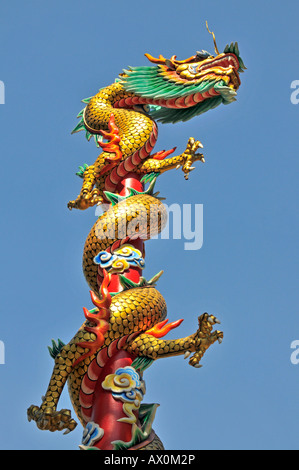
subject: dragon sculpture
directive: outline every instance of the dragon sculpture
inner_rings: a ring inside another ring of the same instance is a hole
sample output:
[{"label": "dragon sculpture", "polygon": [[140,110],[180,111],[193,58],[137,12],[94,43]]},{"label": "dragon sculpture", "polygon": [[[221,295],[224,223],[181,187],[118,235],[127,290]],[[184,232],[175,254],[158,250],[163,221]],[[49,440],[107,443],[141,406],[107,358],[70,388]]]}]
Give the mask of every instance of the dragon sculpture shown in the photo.
[{"label": "dragon sculpture", "polygon": [[145,53],[152,65],[127,68],[114,83],[100,90],[95,96],[83,100],[86,106],[79,114],[80,121],[73,132],[85,131],[88,141],[93,136],[102,152],[93,165],[80,167],[78,174],[83,180],[81,192],[76,199],[68,203],[68,207],[83,210],[101,203],[106,209],[93,226],[85,242],[83,258],[83,271],[90,290],[93,309],[84,308],[85,322],[68,344],[53,341],[49,351],[55,362],[53,373],[46,393],[40,407],[32,405],[27,411],[29,420],[34,420],[40,430],[71,432],[77,425],[69,410],[56,410],[64,386],[67,382],[73,408],[84,429],[81,449],[163,449],[163,444],[151,428],[158,404],[141,404],[145,391],[143,372],[155,359],[183,354],[192,367],[200,367],[200,361],[207,349],[217,340],[221,342],[224,333],[212,329],[219,319],[206,313],[198,317],[198,330],[188,337],[172,340],[163,339],[167,332],[180,325],[182,319],[168,324],[165,300],[155,287],[161,272],[148,281],[141,275],[145,264],[144,241],[158,234],[165,225],[167,217],[165,208],[154,188],[157,177],[169,169],[181,167],[187,180],[195,161],[204,161],[203,154],[197,152],[203,145],[191,137],[182,155],[167,158],[175,149],[152,153],[158,134],[156,122],[175,123],[188,120],[222,104],[228,104],[236,100],[236,92],[240,85],[239,73],[245,69],[236,43],[229,44],[220,54],[213,34],[216,55],[201,51],[186,60],[177,60],[176,55],[167,60],[161,55],[157,59]]}]

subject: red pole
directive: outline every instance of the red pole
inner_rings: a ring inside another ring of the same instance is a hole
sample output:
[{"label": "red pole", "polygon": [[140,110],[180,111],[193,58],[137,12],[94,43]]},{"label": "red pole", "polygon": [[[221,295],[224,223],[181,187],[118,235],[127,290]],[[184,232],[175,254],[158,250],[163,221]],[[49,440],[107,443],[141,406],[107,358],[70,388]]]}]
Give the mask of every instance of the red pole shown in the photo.
[{"label": "red pole", "polygon": [[[117,420],[125,417],[123,409],[123,403],[113,397],[111,391],[103,389],[102,384],[104,378],[102,374],[96,385],[92,410],[91,421],[98,424],[104,431],[104,436],[93,446],[103,450],[112,450],[114,446],[110,443],[118,439],[124,442],[130,442],[132,437],[132,424],[121,422]],[[121,350],[109,360],[105,367],[105,375],[114,374],[117,369],[132,365],[134,357],[125,351]],[[128,188],[134,189],[140,192],[144,191],[144,185],[140,180],[141,176],[131,173],[119,183],[116,192],[123,197],[129,194]],[[112,274],[110,283],[108,288],[109,292],[119,292],[123,289],[120,283],[118,274]],[[137,268],[131,268],[122,274],[134,282],[138,283],[141,275],[141,269]],[[140,239],[136,239],[129,242],[143,254],[144,242]],[[138,412],[134,412],[134,413],[138,420]]]},{"label": "red pole", "polygon": [[[130,173],[120,182],[115,192],[121,196],[125,196],[129,194],[129,188],[135,189],[140,192],[144,191],[144,185],[140,180],[143,175],[139,175],[132,173]],[[138,283],[140,279],[141,275],[141,268],[130,268],[129,270],[123,273],[123,275],[134,282]],[[118,274],[112,274],[109,289],[110,292],[119,292],[123,289],[120,283]],[[141,239],[136,239],[129,242],[136,248],[143,254],[144,248],[144,241]]]}]

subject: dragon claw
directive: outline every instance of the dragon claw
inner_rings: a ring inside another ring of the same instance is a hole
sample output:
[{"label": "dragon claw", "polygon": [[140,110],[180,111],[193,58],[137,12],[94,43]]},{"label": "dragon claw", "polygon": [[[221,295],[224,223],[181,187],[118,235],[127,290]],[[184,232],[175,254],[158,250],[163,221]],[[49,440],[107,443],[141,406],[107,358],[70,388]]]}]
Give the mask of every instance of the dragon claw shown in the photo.
[{"label": "dragon claw", "polygon": [[190,356],[191,352],[192,351],[186,351],[184,355],[184,359],[186,359]]},{"label": "dragon claw", "polygon": [[70,410],[64,409],[57,411],[52,408],[48,408],[42,409],[36,406],[32,405],[28,408],[27,413],[28,421],[34,420],[40,430],[59,431],[65,430],[64,434],[68,434],[70,432],[74,430],[77,425],[76,421],[71,418],[71,414]]},{"label": "dragon claw", "polygon": [[79,195],[77,199],[73,201],[69,201],[67,205],[67,207],[71,210],[74,208],[84,210],[90,207],[101,204],[103,202],[103,198],[99,195],[99,191],[96,187],[92,191],[84,190],[81,195]]},{"label": "dragon claw", "polygon": [[203,365],[198,363],[194,364],[195,369],[196,368],[200,368],[204,366]]},{"label": "dragon claw", "polygon": [[[189,360],[190,365],[196,368],[200,368],[201,366],[200,362],[204,354],[209,347],[217,340],[221,345],[223,338],[223,332],[216,330],[212,333],[212,328],[214,324],[221,323],[215,316],[205,313],[198,317],[198,323],[199,327],[193,338],[191,349],[194,353]],[[185,352],[185,358],[190,357],[190,350]]]},{"label": "dragon claw", "polygon": [[207,321],[213,325],[214,324],[218,324],[222,323],[215,317],[216,316],[210,315],[207,320]]},{"label": "dragon claw", "polygon": [[191,165],[195,162],[199,160],[203,162],[205,161],[203,155],[204,154],[196,153],[196,152],[199,148],[203,148],[203,146],[201,142],[197,140],[196,140],[192,137],[190,137],[188,141],[186,149],[182,155],[184,163],[183,162],[182,169],[185,174],[184,176],[187,181],[189,177],[189,173],[195,169],[195,167]]},{"label": "dragon claw", "polygon": [[71,210],[75,207],[75,201],[69,201],[67,205],[68,209]]}]

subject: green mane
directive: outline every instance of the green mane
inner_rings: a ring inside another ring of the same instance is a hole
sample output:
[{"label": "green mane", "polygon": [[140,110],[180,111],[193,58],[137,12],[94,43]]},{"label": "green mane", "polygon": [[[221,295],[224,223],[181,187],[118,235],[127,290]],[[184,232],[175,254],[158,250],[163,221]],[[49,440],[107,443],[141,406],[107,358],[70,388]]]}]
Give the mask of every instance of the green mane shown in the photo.
[{"label": "green mane", "polygon": [[235,100],[236,92],[226,85],[223,80],[204,80],[199,83],[189,82],[178,82],[166,77],[162,69],[158,66],[142,66],[138,67],[129,67],[129,69],[124,71],[127,76],[121,77],[121,82],[126,91],[131,92],[144,98],[155,99],[167,99],[183,97],[197,93],[203,93],[212,88],[218,91],[220,95],[203,101],[194,106],[183,109],[176,109],[163,107],[156,105],[149,105],[148,112],[153,119],[163,123],[174,123],[188,120],[220,105],[221,103],[228,104]]}]

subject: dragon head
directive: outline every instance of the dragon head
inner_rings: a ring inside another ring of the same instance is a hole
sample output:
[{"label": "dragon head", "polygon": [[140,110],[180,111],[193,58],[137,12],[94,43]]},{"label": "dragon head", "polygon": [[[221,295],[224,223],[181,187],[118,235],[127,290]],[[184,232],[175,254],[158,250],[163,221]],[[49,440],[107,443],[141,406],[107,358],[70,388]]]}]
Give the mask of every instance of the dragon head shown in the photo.
[{"label": "dragon head", "polygon": [[121,82],[126,90],[147,99],[147,111],[155,120],[172,123],[180,121],[186,121],[223,103],[228,104],[236,100],[236,92],[241,83],[239,75],[245,68],[239,52],[238,43],[232,43],[226,46],[223,53],[219,53],[216,43],[214,33],[210,33],[214,36],[215,56],[205,51],[197,51],[195,55],[184,60],[177,60],[176,55],[168,59],[161,55],[157,59],[148,54],[144,55],[156,66],[142,67],[129,67],[121,77]]}]

